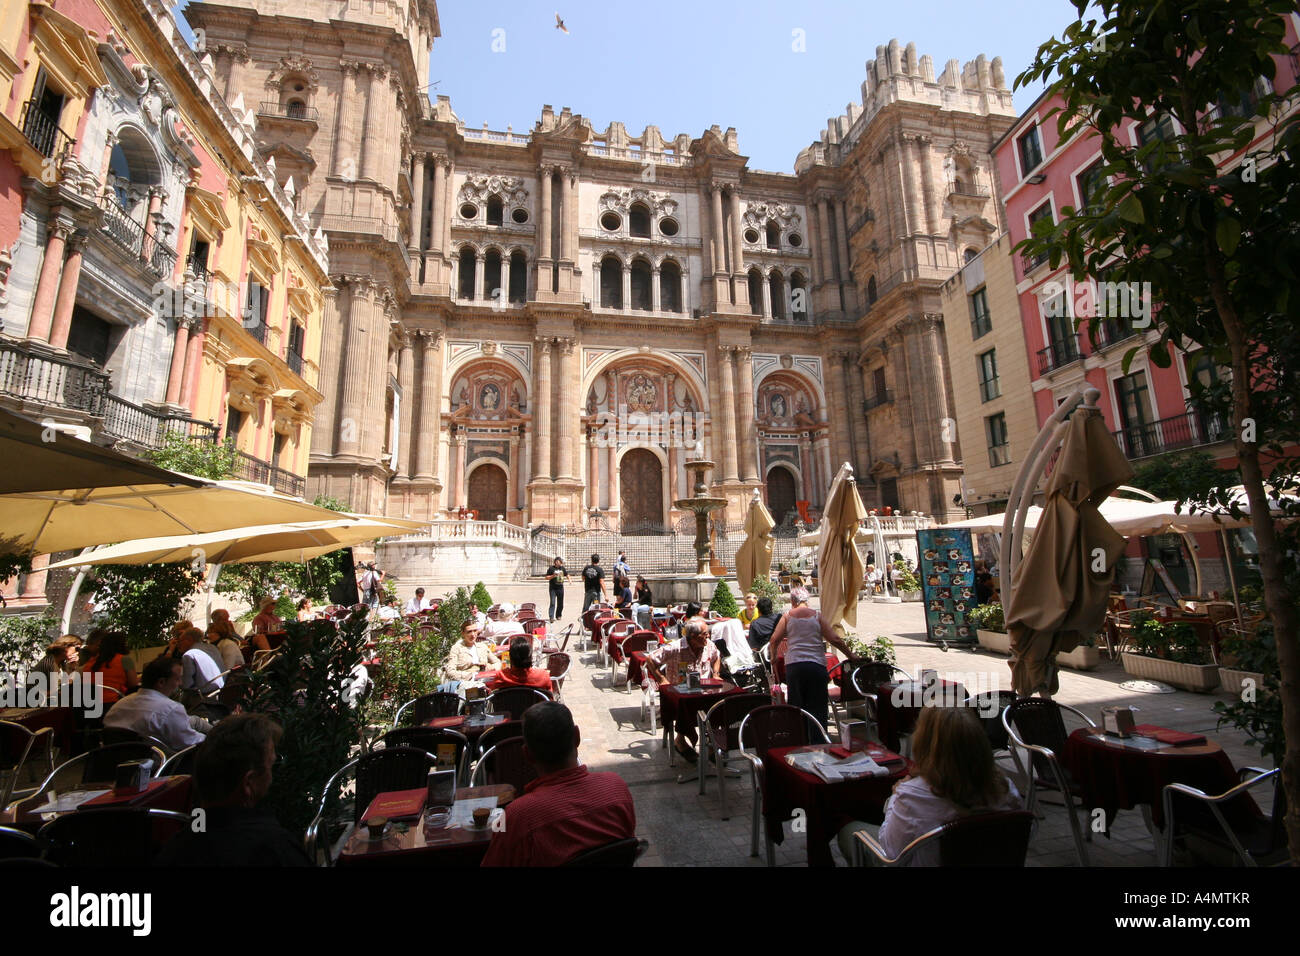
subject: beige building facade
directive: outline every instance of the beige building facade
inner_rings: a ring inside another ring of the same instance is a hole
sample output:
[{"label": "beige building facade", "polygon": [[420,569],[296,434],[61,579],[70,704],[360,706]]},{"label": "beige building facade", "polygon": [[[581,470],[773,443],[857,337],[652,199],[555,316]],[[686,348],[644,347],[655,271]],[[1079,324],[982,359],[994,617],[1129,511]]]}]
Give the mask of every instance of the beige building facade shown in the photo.
[{"label": "beige building facade", "polygon": [[953,275],[942,287],[942,305],[948,354],[954,357],[951,372],[958,435],[962,446],[963,504],[975,515],[1002,513],[1016,475],[1038,431],[1027,353],[1020,318],[1010,236],[1004,232]]},{"label": "beige building facade", "polygon": [[348,5],[302,0],[294,15],[260,13],[254,0],[190,3],[185,15],[203,34],[216,82],[258,115],[258,149],[294,180],[302,208],[329,239],[331,281],[339,293],[325,304],[324,341],[308,490],[349,500],[354,508],[428,519],[464,508],[519,524],[659,529],[684,517],[671,503],[690,492],[684,462],[700,456],[713,460],[712,493],[728,498],[727,519],[739,522],[753,489],[760,488],[778,520],[817,513],[840,462],[853,464],[867,506],[955,515],[960,471],[939,290],[968,249],[982,249],[1001,228],[986,152],[1015,116],[999,61],[950,62],[937,78],[930,58],[895,43],[877,49],[860,96],[796,161],[794,174],[750,169],[734,129],[666,136],[654,125],[636,133],[616,122],[599,131],[579,114],[546,106],[529,132],[468,128],[445,97],[425,97],[430,51],[439,30],[435,3]]}]

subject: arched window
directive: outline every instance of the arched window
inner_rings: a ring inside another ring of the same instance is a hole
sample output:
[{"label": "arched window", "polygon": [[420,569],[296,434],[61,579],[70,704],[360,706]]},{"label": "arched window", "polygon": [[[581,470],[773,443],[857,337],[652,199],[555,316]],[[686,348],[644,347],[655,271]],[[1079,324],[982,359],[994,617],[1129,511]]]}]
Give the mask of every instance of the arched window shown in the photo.
[{"label": "arched window", "polygon": [[660,267],[660,302],[661,310],[666,312],[681,313],[683,309],[681,298],[681,270],[677,263],[671,260],[665,260]]},{"label": "arched window", "polygon": [[629,210],[629,232],[632,237],[641,238],[650,238],[650,214],[648,209],[643,203],[634,203]]},{"label": "arched window", "polygon": [[769,220],[766,227],[766,244],[768,249],[778,249],[780,245],[780,231],[778,226],[775,221]]},{"label": "arched window", "polygon": [[602,260],[600,268],[600,285],[601,295],[600,299],[602,308],[619,310],[623,309],[622,288],[622,264],[616,257],[609,255]]},{"label": "arched window", "polygon": [[643,259],[635,259],[631,265],[630,276],[631,308],[638,310],[651,311],[653,306],[652,275],[650,264]]},{"label": "arched window", "polygon": [[470,246],[464,246],[461,250],[459,257],[458,276],[459,298],[469,300],[474,299],[476,264],[476,257],[475,250]]},{"label": "arched window", "polygon": [[126,213],[142,224],[148,203],[148,187],[158,185],[161,181],[161,169],[153,147],[140,133],[128,126],[118,130],[117,139],[110,156],[110,178],[117,203]]},{"label": "arched window", "polygon": [[796,321],[804,322],[808,321],[808,297],[805,280],[801,273],[795,272],[790,276],[790,294],[791,316]]},{"label": "arched window", "polygon": [[773,319],[786,319],[785,280],[779,271],[773,270],[769,277],[769,291],[772,314]]},{"label": "arched window", "polygon": [[979,251],[972,247],[966,249],[964,253],[964,262],[969,263],[979,256]]},{"label": "arched window", "polygon": [[748,291],[751,308],[751,314],[763,316],[763,278],[758,268],[752,268],[748,274]]},{"label": "arched window", "polygon": [[871,305],[875,303],[878,297],[877,290],[877,285],[875,276],[874,275],[869,278],[867,286],[867,293],[868,305]]},{"label": "arched window", "polygon": [[509,302],[514,303],[525,303],[527,296],[527,257],[522,251],[516,251],[511,255],[509,270]]},{"label": "arched window", "polygon": [[502,287],[502,253],[498,250],[494,249],[487,252],[484,262],[484,295],[489,303],[494,304],[499,300],[503,301],[506,291]]},{"label": "arched window", "polygon": [[504,205],[500,196],[494,194],[489,197],[487,204],[487,224],[490,226],[499,226],[503,225],[504,217]]},{"label": "arched window", "polygon": [[304,101],[297,98],[288,100],[285,108],[286,116],[293,119],[306,119],[306,105]]}]

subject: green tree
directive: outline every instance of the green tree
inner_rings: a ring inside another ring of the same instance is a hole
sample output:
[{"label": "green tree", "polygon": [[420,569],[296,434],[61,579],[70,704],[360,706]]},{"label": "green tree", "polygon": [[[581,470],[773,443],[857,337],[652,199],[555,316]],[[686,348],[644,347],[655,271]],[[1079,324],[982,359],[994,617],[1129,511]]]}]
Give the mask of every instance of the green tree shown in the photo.
[{"label": "green tree", "polygon": [[143,456],[160,467],[200,477],[217,480],[233,477],[239,456],[233,439],[228,438],[221,442],[206,440],[178,432],[169,432],[164,435],[162,448],[146,451]]},{"label": "green tree", "polygon": [[0,672],[11,673],[24,671],[39,662],[48,644],[57,634],[56,629],[60,621],[51,614],[36,615],[0,615]]},{"label": "green tree", "polygon": [[487,589],[482,581],[478,581],[474,586],[469,598],[479,610],[486,612],[494,603]]},{"label": "green tree", "polygon": [[203,586],[204,577],[187,564],[167,564],[163,565],[105,565],[98,568],[95,593],[104,605],[105,626],[125,632],[130,648],[142,648],[166,643],[170,627],[180,619],[180,606]]},{"label": "green tree", "polygon": [[726,581],[720,579],[709,604],[709,610],[725,617],[736,617],[739,613],[739,609],[732,593]]},{"label": "green tree", "polygon": [[[1072,0],[1081,18],[1039,48],[1035,61],[1015,83],[1048,80],[1063,103],[1056,116],[1063,141],[1088,136],[1100,147],[1106,184],[1083,211],[1066,206],[1056,224],[1044,219],[1016,251],[1049,257],[1053,269],[1064,260],[1071,275],[1150,285],[1159,340],[1150,347],[1150,360],[1160,368],[1171,365],[1170,347],[1203,348],[1214,361],[1229,368],[1226,380],[1210,386],[1191,385],[1193,403],[1229,422],[1258,547],[1266,604],[1277,640],[1285,749],[1280,765],[1289,803],[1286,822],[1293,861],[1300,862],[1300,657],[1294,592],[1300,581],[1295,559],[1300,532],[1270,518],[1266,479],[1279,488],[1294,487],[1300,466],[1293,452],[1300,435],[1294,397],[1300,393],[1300,350],[1293,332],[1300,317],[1300,297],[1290,295],[1300,257],[1300,184],[1294,157],[1300,154],[1300,114],[1281,115],[1296,89],[1256,96],[1258,78],[1277,79],[1274,57],[1286,57],[1285,18],[1295,9],[1293,0],[1188,0],[1175,4],[1154,4],[1140,0]],[[1128,127],[1155,120],[1163,133],[1134,148]],[[1217,487],[1203,507],[1239,514],[1242,509]],[[1271,129],[1259,147],[1252,147],[1257,125]],[[1100,18],[1083,21],[1090,10]]]},{"label": "green tree", "polygon": [[1182,503],[1205,501],[1215,489],[1237,484],[1241,481],[1236,470],[1219,468],[1213,457],[1203,452],[1193,451],[1180,454],[1155,456],[1135,466],[1134,486],[1154,494],[1162,500],[1170,500]]}]

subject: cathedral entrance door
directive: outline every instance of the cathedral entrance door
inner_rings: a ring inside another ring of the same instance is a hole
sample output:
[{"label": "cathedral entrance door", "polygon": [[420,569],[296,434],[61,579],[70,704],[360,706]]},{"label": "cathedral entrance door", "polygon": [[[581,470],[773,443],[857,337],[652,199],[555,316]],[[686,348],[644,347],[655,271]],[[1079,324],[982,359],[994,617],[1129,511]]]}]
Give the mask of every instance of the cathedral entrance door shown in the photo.
[{"label": "cathedral entrance door", "polygon": [[788,468],[776,466],[767,475],[767,498],[769,511],[774,521],[779,525],[783,523],[789,513],[795,511],[796,492],[795,477]]},{"label": "cathedral entrance door", "polygon": [[621,460],[619,475],[620,479],[621,499],[620,505],[621,527],[624,532],[648,530],[652,528],[662,528],[664,524],[663,503],[663,479],[662,466],[658,458],[649,450],[641,448],[628,451]]},{"label": "cathedral entrance door", "polygon": [[468,486],[468,508],[476,513],[480,520],[495,520],[498,515],[505,517],[507,513],[507,477],[504,469],[492,464],[485,464],[478,467],[470,476]]}]

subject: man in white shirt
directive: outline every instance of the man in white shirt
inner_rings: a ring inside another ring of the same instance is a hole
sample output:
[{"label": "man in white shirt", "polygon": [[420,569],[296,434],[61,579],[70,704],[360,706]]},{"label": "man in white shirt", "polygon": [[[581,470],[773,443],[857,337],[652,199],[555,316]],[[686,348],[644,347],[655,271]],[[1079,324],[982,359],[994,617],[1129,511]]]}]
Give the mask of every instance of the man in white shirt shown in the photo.
[{"label": "man in white shirt", "polygon": [[510,603],[500,605],[497,621],[490,621],[483,629],[483,637],[497,644],[508,644],[511,637],[525,634],[523,626],[514,619],[515,607]]},{"label": "man in white shirt", "polygon": [[431,601],[425,598],[425,590],[422,588],[417,588],[412,598],[408,600],[405,610],[406,615],[417,614],[431,606]]},{"label": "man in white shirt", "polygon": [[155,737],[174,750],[180,750],[203,741],[205,734],[212,726],[201,717],[187,715],[184,707],[170,698],[181,686],[183,669],[181,660],[171,657],[158,657],[144,667],[141,686],[138,691],[125,697],[109,709],[104,718],[104,727],[130,730],[141,735]]},{"label": "man in white shirt", "polygon": [[178,651],[183,664],[182,687],[196,690],[204,694],[220,689],[224,686],[223,662],[219,652],[204,640],[203,632],[196,628],[190,628],[183,633],[178,642]]}]

